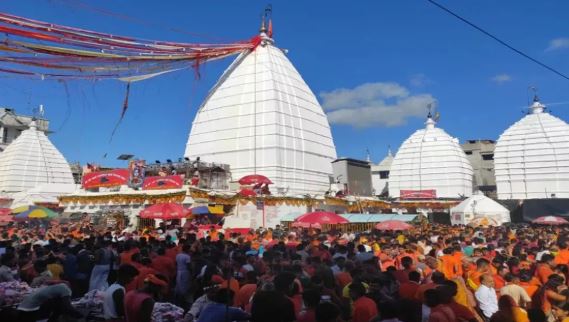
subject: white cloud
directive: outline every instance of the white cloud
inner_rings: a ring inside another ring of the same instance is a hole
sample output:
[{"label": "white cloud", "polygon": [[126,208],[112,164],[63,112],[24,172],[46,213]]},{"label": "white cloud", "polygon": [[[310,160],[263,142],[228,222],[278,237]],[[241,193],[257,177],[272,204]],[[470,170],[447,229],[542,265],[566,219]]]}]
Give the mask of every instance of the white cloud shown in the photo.
[{"label": "white cloud", "polygon": [[551,51],[561,49],[569,48],[569,38],[565,38],[556,38],[551,40],[549,44],[548,48],[546,48],[546,51]]},{"label": "white cloud", "polygon": [[423,87],[429,85],[433,83],[434,82],[425,75],[421,73],[418,74],[415,74],[411,76],[409,81],[412,86],[417,87]]},{"label": "white cloud", "polygon": [[506,74],[498,74],[491,78],[492,81],[498,84],[502,84],[508,82],[512,80],[512,78],[510,75]]},{"label": "white cloud", "polygon": [[394,82],[378,82],[374,83],[366,83],[358,86],[352,89],[341,88],[328,92],[321,92],[322,104],[327,113],[329,121],[334,124],[342,124],[360,128],[376,126],[391,127],[402,125],[406,123],[408,118],[417,117],[423,117],[428,113],[426,109],[427,105],[436,101],[432,95],[428,94],[423,94],[411,95],[408,89]]}]

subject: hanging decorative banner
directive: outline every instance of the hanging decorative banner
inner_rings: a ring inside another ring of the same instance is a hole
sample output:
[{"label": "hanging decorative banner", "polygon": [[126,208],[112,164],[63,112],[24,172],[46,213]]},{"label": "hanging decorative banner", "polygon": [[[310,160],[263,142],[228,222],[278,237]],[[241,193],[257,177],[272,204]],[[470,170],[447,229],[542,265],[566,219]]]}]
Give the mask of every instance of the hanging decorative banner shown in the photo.
[{"label": "hanging decorative banner", "polygon": [[117,79],[128,83],[148,79],[159,75],[184,69],[194,68],[197,74],[199,66],[207,62],[253,50],[261,43],[261,37],[255,36],[246,40],[227,43],[212,44],[173,42],[143,39],[110,34],[54,24],[0,12],[0,32],[4,36],[0,49],[1,73],[44,79],[87,79],[91,80],[108,79]]},{"label": "hanging decorative banner", "polygon": [[436,190],[432,189],[430,190],[400,190],[400,199],[436,199]]},{"label": "hanging decorative banner", "polygon": [[136,189],[142,187],[144,181],[145,175],[145,161],[143,160],[131,160],[129,163],[129,186]]},{"label": "hanging decorative banner", "polygon": [[154,176],[145,178],[142,186],[143,190],[149,190],[170,189],[177,189],[182,188],[183,184],[183,179],[181,175],[173,175],[169,176]]},{"label": "hanging decorative banner", "polygon": [[90,189],[102,187],[109,187],[125,185],[129,182],[129,169],[116,169],[109,171],[96,172],[88,173],[83,176],[82,185],[83,189]]}]

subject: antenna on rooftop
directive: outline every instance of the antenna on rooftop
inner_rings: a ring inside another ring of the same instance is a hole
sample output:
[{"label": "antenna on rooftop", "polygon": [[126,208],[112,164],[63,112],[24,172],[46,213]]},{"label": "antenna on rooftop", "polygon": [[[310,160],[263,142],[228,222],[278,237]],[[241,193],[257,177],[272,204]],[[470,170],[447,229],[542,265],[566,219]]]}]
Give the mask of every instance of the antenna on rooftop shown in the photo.
[{"label": "antenna on rooftop", "polygon": [[539,100],[538,95],[537,97],[538,89],[538,88],[532,85],[529,85],[527,89],[527,102],[526,106],[530,106],[531,104],[529,93],[531,91],[532,91],[534,95],[533,96],[533,101]]},{"label": "antenna on rooftop", "polygon": [[430,103],[427,105],[428,113],[427,118],[432,118],[432,113],[433,105],[434,104]]},{"label": "antenna on rooftop", "polygon": [[36,119],[40,119],[44,117],[45,112],[43,104],[41,104],[37,107],[32,109],[33,118]]}]

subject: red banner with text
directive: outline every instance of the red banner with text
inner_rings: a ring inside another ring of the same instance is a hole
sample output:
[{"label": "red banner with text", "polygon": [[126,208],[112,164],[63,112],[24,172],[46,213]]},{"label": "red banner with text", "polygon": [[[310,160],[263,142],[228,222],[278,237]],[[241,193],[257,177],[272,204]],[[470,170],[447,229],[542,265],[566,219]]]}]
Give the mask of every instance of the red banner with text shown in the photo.
[{"label": "red banner with text", "polygon": [[432,189],[433,190],[400,190],[400,199],[436,199],[436,190]]},{"label": "red banner with text", "polygon": [[128,183],[129,178],[130,174],[128,169],[115,169],[115,170],[96,172],[87,173],[83,175],[82,184],[83,189],[89,189],[101,187],[109,187],[125,185]]},{"label": "red banner with text", "polygon": [[146,177],[144,181],[142,186],[143,190],[171,189],[177,189],[182,188],[183,184],[183,180],[182,176],[178,175],[172,175],[170,176],[158,176]]}]

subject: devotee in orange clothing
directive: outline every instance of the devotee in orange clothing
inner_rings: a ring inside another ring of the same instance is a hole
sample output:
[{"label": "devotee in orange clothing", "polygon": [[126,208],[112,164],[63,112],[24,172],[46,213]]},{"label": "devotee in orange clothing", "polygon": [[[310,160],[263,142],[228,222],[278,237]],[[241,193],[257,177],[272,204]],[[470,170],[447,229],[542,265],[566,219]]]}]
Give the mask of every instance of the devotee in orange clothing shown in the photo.
[{"label": "devotee in orange clothing", "polygon": [[387,268],[392,266],[395,267],[395,262],[389,255],[384,252],[385,253],[381,253],[380,258],[379,257],[380,261],[381,270],[384,272],[388,269]]},{"label": "devotee in orange clothing", "polygon": [[542,284],[546,283],[550,275],[554,274],[553,267],[555,266],[554,262],[554,258],[552,255],[548,254],[544,254],[542,257],[541,263],[537,266],[536,272],[536,276]]},{"label": "devotee in orange clothing", "polygon": [[370,320],[378,315],[377,307],[374,301],[369,298],[365,296],[366,291],[364,285],[361,283],[352,283],[349,287],[350,296],[353,301],[352,316],[352,322],[369,322]]},{"label": "devotee in orange clothing", "polygon": [[558,264],[565,265],[569,265],[569,250],[567,247],[567,242],[565,242],[563,246],[565,246],[564,247],[560,249],[556,257],[555,258],[555,264],[560,265]]},{"label": "devotee in orange clothing", "polygon": [[481,282],[481,276],[482,276],[491,272],[491,267],[490,263],[487,259],[483,258],[479,258],[476,262],[476,270],[472,272],[468,278],[467,283],[468,286],[475,290],[480,286]]},{"label": "devotee in orange clothing", "polygon": [[431,282],[424,284],[423,284],[419,286],[415,295],[415,299],[423,304],[425,300],[424,295],[426,291],[430,289],[434,289],[445,280],[445,279],[444,275],[440,272],[436,271],[431,275]]},{"label": "devotee in orange clothing", "polygon": [[440,257],[440,271],[444,274],[447,279],[452,279],[458,276],[457,274],[458,272],[458,263],[455,262],[455,258],[452,253],[454,251],[450,248],[445,248],[443,251],[443,256]]},{"label": "devotee in orange clothing", "polygon": [[505,276],[509,273],[509,269],[504,266],[502,266],[497,269],[497,274],[493,275],[494,281],[494,288],[499,294],[500,289],[506,285]]},{"label": "devotee in orange clothing", "polygon": [[409,273],[413,271],[415,271],[415,269],[413,265],[413,259],[408,256],[404,256],[401,261],[403,268],[403,269],[393,272],[393,275],[398,282],[400,283],[404,283],[409,281]]},{"label": "devotee in orange clothing", "polygon": [[421,277],[420,273],[416,271],[411,271],[408,275],[408,281],[400,284],[399,289],[399,294],[400,298],[414,301],[416,300],[415,296],[420,285],[420,281]]},{"label": "devotee in orange clothing", "polygon": [[157,251],[157,256],[152,261],[151,267],[157,271],[164,275],[171,281],[175,280],[176,274],[176,262],[166,255],[164,248],[159,248]]},{"label": "devotee in orange clothing", "polygon": [[235,295],[234,304],[236,307],[245,308],[250,302],[254,293],[256,292],[257,288],[257,275],[254,271],[246,272],[246,279],[244,284]]},{"label": "devotee in orange clothing", "polygon": [[456,277],[463,277],[464,275],[463,267],[462,263],[464,256],[464,254],[462,253],[460,245],[458,243],[454,243],[456,244],[453,244],[454,251],[452,255],[454,259],[454,263],[456,270],[455,278]]},{"label": "devotee in orange clothing", "polygon": [[[336,280],[340,288],[342,289],[347,285],[352,282],[352,277],[348,270],[349,269],[345,267],[345,270],[337,274],[336,275]],[[353,268],[353,263],[351,266],[352,270]]]}]

